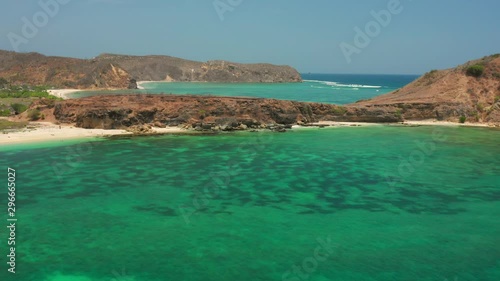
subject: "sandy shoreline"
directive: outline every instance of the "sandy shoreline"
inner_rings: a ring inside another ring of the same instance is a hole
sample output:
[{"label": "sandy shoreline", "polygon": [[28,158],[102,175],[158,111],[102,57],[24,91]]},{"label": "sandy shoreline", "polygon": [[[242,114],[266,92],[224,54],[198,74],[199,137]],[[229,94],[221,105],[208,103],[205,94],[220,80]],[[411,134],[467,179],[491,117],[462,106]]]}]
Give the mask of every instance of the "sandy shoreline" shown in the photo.
[{"label": "sandy shoreline", "polygon": [[299,127],[330,126],[338,127],[347,126],[355,127],[356,126],[392,126],[396,125],[417,126],[439,126],[462,127],[477,127],[490,128],[499,127],[499,125],[492,124],[478,123],[459,123],[447,121],[429,120],[424,120],[412,121],[411,120],[398,123],[378,123],[356,122],[349,122],[327,121],[322,121],[304,126],[293,126],[299,128]]},{"label": "sandy shoreline", "polygon": [[[32,143],[70,140],[79,139],[113,136],[122,135],[132,135],[132,133],[125,130],[114,130],[92,129],[86,129],[74,127],[73,126],[61,125],[61,126],[46,122],[31,122],[26,129],[0,132],[0,145],[10,145]],[[153,128],[154,133],[163,134],[182,133],[188,131],[187,130],[179,128]]]},{"label": "sandy shoreline", "polygon": [[[86,89],[88,90],[82,89],[54,89],[46,90],[49,94],[66,100],[67,99],[71,99],[70,95],[77,92],[86,91],[106,91],[121,90],[119,89],[112,88],[108,88],[106,89]],[[151,83],[156,81],[141,81],[136,83],[139,90],[145,90],[145,86],[141,86],[146,83]]]},{"label": "sandy shoreline", "polygon": [[138,89],[143,90],[145,90],[145,86],[143,85],[150,83],[170,83],[175,81],[171,81],[165,80],[163,81],[138,81],[136,82],[137,84]]},{"label": "sandy shoreline", "polygon": [[[78,89],[51,89],[46,91],[51,95],[64,99],[70,99],[70,94],[81,91],[85,91],[86,90]],[[171,82],[169,81],[138,81],[137,84],[137,88],[140,90],[145,90],[144,84],[150,83],[161,82]],[[110,89],[100,89],[102,90],[120,90],[118,89],[108,88]],[[89,89],[89,91],[98,91],[99,89]]]},{"label": "sandy shoreline", "polygon": [[421,120],[417,121],[404,121],[403,123],[404,125],[425,126],[448,126],[469,127],[477,127],[490,128],[494,128],[499,126],[499,124],[474,123],[468,123],[468,122],[461,124],[463,123],[457,123],[448,121],[428,120]]},{"label": "sandy shoreline", "polygon": [[[103,137],[122,135],[132,135],[132,133],[125,130],[84,129],[62,124],[61,126],[46,122],[30,122],[28,126],[24,129],[0,132],[0,145],[10,145],[43,142],[61,141],[68,140]],[[425,120],[423,121],[406,121],[403,123],[389,123],[385,124],[377,123],[345,122],[338,122],[324,121],[306,126],[302,126],[296,125],[291,128],[295,129],[317,127],[358,127],[396,125],[419,126],[478,127],[488,128],[494,125],[469,123],[461,124],[443,121]],[[169,127],[165,128],[152,128],[154,134],[168,134],[185,133],[190,131],[185,129],[174,127]]]},{"label": "sandy shoreline", "polygon": [[51,95],[64,99],[68,99],[70,98],[69,95],[76,92],[83,91],[79,89],[52,89],[46,91]]},{"label": "sandy shoreline", "polygon": [[138,81],[137,83],[136,81],[137,87],[139,90],[145,90],[145,87],[142,85],[146,83],[152,83],[148,81]]},{"label": "sandy shoreline", "polygon": [[[158,81],[138,81],[136,82],[138,89],[145,90],[144,84],[153,83],[171,83],[176,81],[169,77],[168,76],[166,80]],[[191,83],[194,83],[194,81],[191,81]]]}]

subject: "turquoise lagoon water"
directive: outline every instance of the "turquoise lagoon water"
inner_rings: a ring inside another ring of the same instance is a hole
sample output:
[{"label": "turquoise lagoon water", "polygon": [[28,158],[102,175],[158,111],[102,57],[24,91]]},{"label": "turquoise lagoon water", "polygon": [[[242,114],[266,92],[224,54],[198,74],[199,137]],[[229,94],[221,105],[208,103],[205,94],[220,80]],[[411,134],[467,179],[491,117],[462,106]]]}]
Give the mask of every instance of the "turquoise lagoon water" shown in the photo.
[{"label": "turquoise lagoon water", "polygon": [[123,93],[133,93],[138,92],[154,94],[164,94],[162,93],[181,94],[213,95],[222,96],[238,96],[272,98],[287,100],[296,100],[300,101],[345,104],[351,103],[393,91],[404,86],[417,78],[417,76],[411,75],[352,75],[330,74],[303,74],[304,83],[265,84],[239,83],[232,84],[212,83],[184,83],[180,82],[168,83],[148,83],[144,84],[145,90],[139,91],[116,91],[82,92],[73,94],[74,97],[82,97],[96,95]]},{"label": "turquoise lagoon water", "polygon": [[[6,231],[1,232],[1,251],[0,280],[41,281],[94,280],[142,281],[147,280],[310,280],[314,281],[337,280],[397,281],[406,280],[440,281],[449,280],[500,280],[500,145],[500,131],[488,129],[420,127],[414,128],[378,126],[374,127],[294,130],[288,133],[244,133],[209,136],[170,136],[120,139],[64,144],[56,146],[35,145],[0,148],[0,165],[5,172],[8,166],[17,170],[17,275],[8,275],[6,264]],[[6,206],[6,195],[1,195],[1,205]]]}]

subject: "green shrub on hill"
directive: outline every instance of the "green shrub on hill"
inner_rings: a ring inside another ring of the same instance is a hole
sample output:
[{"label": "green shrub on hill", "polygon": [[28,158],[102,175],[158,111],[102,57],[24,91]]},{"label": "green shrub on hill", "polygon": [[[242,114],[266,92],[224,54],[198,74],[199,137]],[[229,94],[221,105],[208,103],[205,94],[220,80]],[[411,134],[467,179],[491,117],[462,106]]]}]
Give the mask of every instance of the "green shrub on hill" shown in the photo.
[{"label": "green shrub on hill", "polygon": [[11,111],[7,109],[3,109],[5,110],[0,110],[0,116],[3,117],[7,117],[11,115]]},{"label": "green shrub on hill", "polygon": [[431,76],[437,73],[439,71],[435,69],[431,70],[431,71],[427,73],[427,75]]},{"label": "green shrub on hill", "polygon": [[425,79],[429,79],[434,78],[435,74],[438,73],[438,70],[434,69],[429,72],[425,73],[424,78]]},{"label": "green shrub on hill", "polygon": [[400,119],[404,118],[403,117],[403,113],[401,109],[397,109],[395,113],[395,117],[396,117]]},{"label": "green shrub on hill", "polygon": [[39,86],[31,88],[25,87],[21,87],[13,86],[7,89],[0,89],[0,98],[35,98],[33,97],[52,99],[57,100],[61,100],[60,98],[53,96],[49,94],[46,87]]},{"label": "green shrub on hill", "polygon": [[479,64],[477,64],[472,66],[471,66],[467,68],[466,73],[468,76],[472,76],[477,78],[483,75],[484,71],[484,66]]},{"label": "green shrub on hill", "polygon": [[40,119],[42,114],[41,114],[40,110],[36,109],[32,110],[31,109],[28,113],[28,118],[32,121],[36,121]]},{"label": "green shrub on hill", "polygon": [[5,87],[9,84],[8,80],[4,79],[6,78],[0,77],[0,88],[4,88]]},{"label": "green shrub on hill", "polygon": [[15,104],[11,104],[11,107],[14,109],[15,113],[16,114],[20,114],[24,112],[28,109],[28,106],[23,104],[17,103],[13,103]]},{"label": "green shrub on hill", "polygon": [[13,129],[20,129],[26,127],[27,123],[28,122],[14,122],[0,119],[0,131],[4,130]]},{"label": "green shrub on hill", "polygon": [[337,106],[332,108],[332,113],[336,116],[341,116],[345,115],[348,111],[345,107],[341,106]]}]

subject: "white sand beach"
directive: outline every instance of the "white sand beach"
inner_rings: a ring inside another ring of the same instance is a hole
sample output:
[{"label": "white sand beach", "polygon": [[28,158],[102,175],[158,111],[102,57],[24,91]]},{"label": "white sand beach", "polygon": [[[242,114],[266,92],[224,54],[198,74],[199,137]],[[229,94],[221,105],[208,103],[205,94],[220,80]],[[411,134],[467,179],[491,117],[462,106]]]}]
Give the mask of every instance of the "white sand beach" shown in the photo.
[{"label": "white sand beach", "polygon": [[67,95],[77,92],[82,90],[76,89],[50,89],[52,90],[48,90],[47,92],[52,95],[63,99],[67,99],[71,98]]},{"label": "white sand beach", "polygon": [[142,85],[145,83],[149,83],[146,81],[138,81],[137,84],[137,88],[141,90],[145,90],[145,87]]},{"label": "white sand beach", "polygon": [[[26,129],[0,132],[0,145],[28,143],[52,141],[61,141],[73,139],[90,138],[111,136],[118,135],[131,135],[132,133],[125,130],[114,130],[92,129],[86,129],[65,125],[61,125],[61,126],[46,122],[30,122]],[[186,132],[186,130],[181,128],[174,127],[170,128],[152,128],[154,132],[159,134],[180,133]]]},{"label": "white sand beach", "polygon": [[171,82],[169,81],[137,81],[137,88],[141,90],[145,90],[146,88],[145,89],[145,84],[152,83],[158,83]]},{"label": "white sand beach", "polygon": [[429,120],[408,121],[404,121],[402,124],[406,125],[427,126],[450,126],[471,127],[497,127],[500,125],[499,124],[477,123],[471,123],[467,122],[462,124],[463,123],[461,123],[446,121],[431,120],[433,119]]},{"label": "white sand beach", "polygon": [[406,121],[399,123],[376,123],[354,122],[349,122],[327,121],[320,121],[316,123],[310,124],[306,126],[295,125],[293,128],[301,128],[313,126],[319,127],[323,126],[342,127],[356,127],[377,126],[396,125],[419,126],[434,126],[467,127],[471,127],[496,128],[500,127],[500,124],[476,123],[460,123],[448,121],[441,121],[435,120],[429,119],[431,120]]},{"label": "white sand beach", "polygon": [[380,126],[385,124],[376,123],[356,122],[347,122],[329,121],[320,121],[311,125],[316,126]]},{"label": "white sand beach", "polygon": [[151,83],[168,83],[175,82],[175,80],[169,76],[167,76],[165,80],[157,81],[136,81],[138,89],[144,90],[145,88],[144,84]]},{"label": "white sand beach", "polygon": [[[62,141],[74,139],[91,138],[112,136],[121,135],[132,135],[131,132],[124,130],[85,129],[67,125],[58,125],[48,122],[30,122],[25,129],[7,130],[0,132],[0,145],[19,144],[41,142]],[[323,121],[306,126],[294,125],[293,129],[307,128],[313,126],[350,127],[380,126],[391,125],[426,126],[447,126],[492,127],[499,127],[499,125],[470,123],[460,124],[452,122],[429,120],[421,121],[406,121],[403,123],[390,123],[386,124],[374,123],[348,122],[341,122]],[[177,127],[158,128],[152,127],[152,134],[172,134],[189,132],[189,130]]]}]

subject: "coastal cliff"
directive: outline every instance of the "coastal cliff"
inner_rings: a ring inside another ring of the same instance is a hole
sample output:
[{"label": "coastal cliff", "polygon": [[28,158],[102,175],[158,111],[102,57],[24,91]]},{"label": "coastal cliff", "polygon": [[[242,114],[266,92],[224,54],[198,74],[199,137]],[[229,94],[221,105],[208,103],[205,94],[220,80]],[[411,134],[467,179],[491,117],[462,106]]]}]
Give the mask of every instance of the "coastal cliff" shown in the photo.
[{"label": "coastal cliff", "polygon": [[348,106],[369,111],[382,111],[391,112],[406,120],[412,120],[433,119],[456,122],[500,123],[500,56],[499,54],[472,61],[452,69],[442,70],[433,70],[427,73],[412,83],[396,91],[368,100],[358,102]]},{"label": "coastal cliff", "polygon": [[230,83],[234,82],[271,83],[298,82],[302,81],[300,74],[293,68],[289,66],[279,66],[268,64],[244,64],[222,61],[197,62],[168,56],[134,56],[103,54],[92,59],[82,59],[46,56],[36,53],[18,53],[0,50],[0,77],[4,78],[14,85],[46,85],[58,88],[98,89],[110,88],[119,89],[133,89],[137,87],[136,81],[176,81],[221,82]]},{"label": "coastal cliff", "polygon": [[170,126],[182,126],[195,128],[214,129],[218,127],[222,130],[254,129],[263,128],[274,125],[282,125],[305,124],[315,122],[333,117],[335,110],[340,110],[340,106],[315,103],[306,103],[302,102],[255,98],[219,97],[163,95],[121,95],[119,96],[99,96],[60,102],[54,106],[53,114],[57,120],[63,123],[73,123],[80,127],[89,128],[118,129],[147,124],[161,127]]},{"label": "coastal cliff", "polygon": [[297,124],[305,125],[323,121],[393,122],[401,120],[392,114],[382,114],[376,111],[366,111],[356,108],[348,108],[331,104],[313,103],[256,98],[221,97],[165,95],[138,95],[116,95],[96,96],[62,101],[38,100],[32,107],[41,111],[47,119],[66,124],[72,124],[84,128],[107,129],[125,129],[139,126],[170,127],[182,127],[202,131],[228,131],[254,129],[273,129],[281,130]]}]

